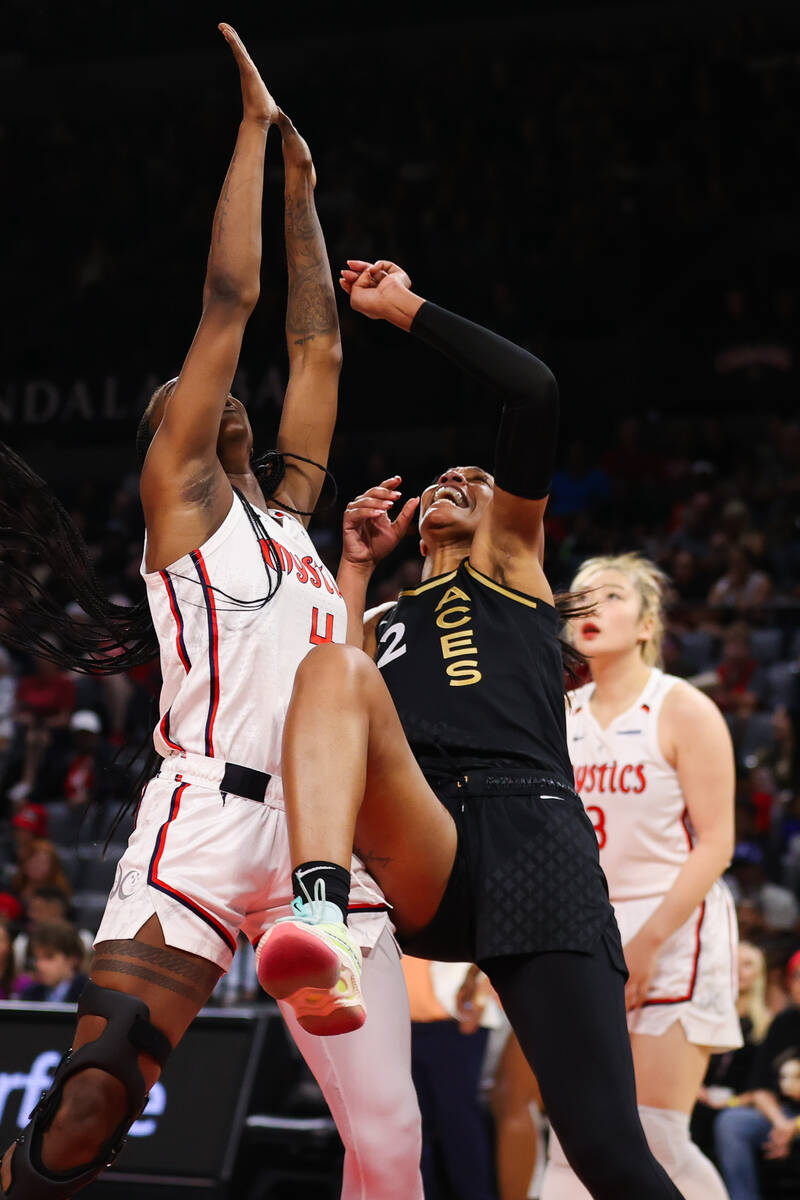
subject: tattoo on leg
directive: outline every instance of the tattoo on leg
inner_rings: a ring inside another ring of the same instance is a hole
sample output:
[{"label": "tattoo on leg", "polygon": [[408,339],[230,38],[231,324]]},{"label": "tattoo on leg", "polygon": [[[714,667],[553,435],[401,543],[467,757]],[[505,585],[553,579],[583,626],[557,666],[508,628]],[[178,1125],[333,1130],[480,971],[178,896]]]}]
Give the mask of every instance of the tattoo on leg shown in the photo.
[{"label": "tattoo on leg", "polygon": [[217,978],[218,968],[210,962],[200,959],[195,960],[178,952],[131,940],[112,940],[97,944],[92,971],[107,971],[134,976],[155,984],[200,1004],[204,1003]]},{"label": "tattoo on leg", "polygon": [[374,868],[385,868],[394,860],[389,856],[380,856],[374,851],[366,851],[354,846],[355,853],[362,861],[367,870],[372,872]]}]

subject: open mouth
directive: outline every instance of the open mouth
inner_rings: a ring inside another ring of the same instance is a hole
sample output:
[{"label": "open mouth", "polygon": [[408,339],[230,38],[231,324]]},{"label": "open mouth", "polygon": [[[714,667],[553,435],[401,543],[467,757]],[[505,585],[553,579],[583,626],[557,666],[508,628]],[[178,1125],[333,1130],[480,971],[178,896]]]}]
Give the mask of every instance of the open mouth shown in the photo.
[{"label": "open mouth", "polygon": [[600,630],[596,624],[590,621],[586,621],[581,627],[581,636],[590,639],[599,634]]},{"label": "open mouth", "polygon": [[441,501],[451,502],[455,507],[464,508],[468,508],[468,501],[466,495],[459,489],[450,485],[442,485],[437,487],[432,498],[431,505]]}]

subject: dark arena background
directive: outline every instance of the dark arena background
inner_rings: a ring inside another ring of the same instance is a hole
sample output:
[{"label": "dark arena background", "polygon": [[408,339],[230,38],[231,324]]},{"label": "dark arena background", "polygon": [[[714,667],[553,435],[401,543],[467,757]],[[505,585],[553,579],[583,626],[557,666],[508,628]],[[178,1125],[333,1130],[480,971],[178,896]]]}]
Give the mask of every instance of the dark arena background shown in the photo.
[{"label": "dark arena background", "polygon": [[[420,294],[506,335],[547,361],[559,381],[562,411],[558,463],[546,520],[548,579],[563,589],[587,555],[638,549],[670,575],[665,669],[695,682],[721,706],[733,738],[737,763],[735,889],[741,933],[766,953],[768,1006],[775,1014],[791,1001],[785,967],[800,945],[800,430],[798,348],[800,278],[800,7],[793,0],[597,3],[586,0],[471,5],[301,5],[5,0],[0,37],[0,153],[2,253],[0,436],[49,482],[80,527],[106,594],[139,601],[143,527],[134,450],[135,427],[154,386],[177,373],[198,321],[211,219],[241,113],[236,72],[215,25],[225,19],[238,29],[273,94],[308,140],[318,168],[317,204],[335,274],[348,257],[400,262]],[[92,1197],[211,1196],[251,1200],[338,1197],[342,1151],[323,1101],[243,951],[173,1058],[115,1168],[84,1193]],[[45,732],[33,787],[22,780],[31,738],[23,697],[37,669],[29,655],[4,650],[0,623],[0,922],[16,940],[31,919],[17,859],[21,828],[54,842],[70,894],[70,917],[80,931],[95,931],[129,827],[123,822],[103,857],[105,834],[139,767],[160,682],[156,663],[110,681],[73,676],[65,686],[69,721]],[[344,505],[367,486],[400,472],[405,496],[417,494],[444,462],[491,464],[498,406],[437,356],[389,326],[354,316],[340,296],[344,363],[332,467],[339,495],[311,524],[317,551],[335,573]],[[287,379],[281,142],[274,130],[267,146],[261,300],[248,328],[233,393],[246,403],[260,448],[271,447]],[[0,1005],[0,1130],[3,1148],[14,1138],[71,1038],[74,1006],[9,999]],[[411,535],[375,576],[369,602],[389,601],[419,579],[418,539]],[[800,1196],[797,1144],[785,1161],[764,1165],[764,1196]],[[43,572],[41,583],[69,607],[62,581]],[[708,1137],[709,1111],[696,1114],[697,1138]]]}]

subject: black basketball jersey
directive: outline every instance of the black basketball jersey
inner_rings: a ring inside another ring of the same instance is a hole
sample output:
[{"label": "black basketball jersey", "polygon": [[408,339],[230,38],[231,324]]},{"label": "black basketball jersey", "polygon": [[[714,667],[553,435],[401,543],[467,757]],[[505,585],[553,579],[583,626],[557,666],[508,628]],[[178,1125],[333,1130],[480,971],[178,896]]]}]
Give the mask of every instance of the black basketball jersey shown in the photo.
[{"label": "black basketball jersey", "polygon": [[401,592],[397,602],[378,622],[376,660],[391,694],[412,749],[424,767],[475,766],[490,763],[520,764],[549,772],[571,783],[573,778],[566,743],[562,655],[558,639],[559,616],[553,605],[500,585],[477,570],[465,558],[456,570],[428,580],[416,589]]}]

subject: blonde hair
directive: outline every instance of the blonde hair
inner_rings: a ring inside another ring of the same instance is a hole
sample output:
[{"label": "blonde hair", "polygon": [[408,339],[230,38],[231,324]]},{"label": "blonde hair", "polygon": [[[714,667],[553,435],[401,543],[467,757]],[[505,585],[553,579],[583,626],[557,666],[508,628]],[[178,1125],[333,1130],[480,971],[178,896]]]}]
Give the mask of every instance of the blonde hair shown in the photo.
[{"label": "blonde hair", "polygon": [[643,661],[650,666],[662,666],[661,651],[665,630],[663,594],[669,578],[653,562],[635,551],[621,554],[597,556],[584,561],[572,581],[570,592],[587,592],[587,599],[591,599],[591,588],[586,586],[589,578],[601,571],[614,570],[626,576],[637,590],[641,601],[639,619],[652,619],[653,627],[651,637],[641,643],[640,648]]},{"label": "blonde hair", "polygon": [[758,972],[748,1002],[747,1011],[743,1014],[750,1018],[753,1027],[752,1040],[758,1042],[763,1040],[772,1017],[766,1002],[767,975],[765,955],[761,949],[749,941],[742,941],[738,944],[740,949],[745,948],[755,953],[758,963]]}]

